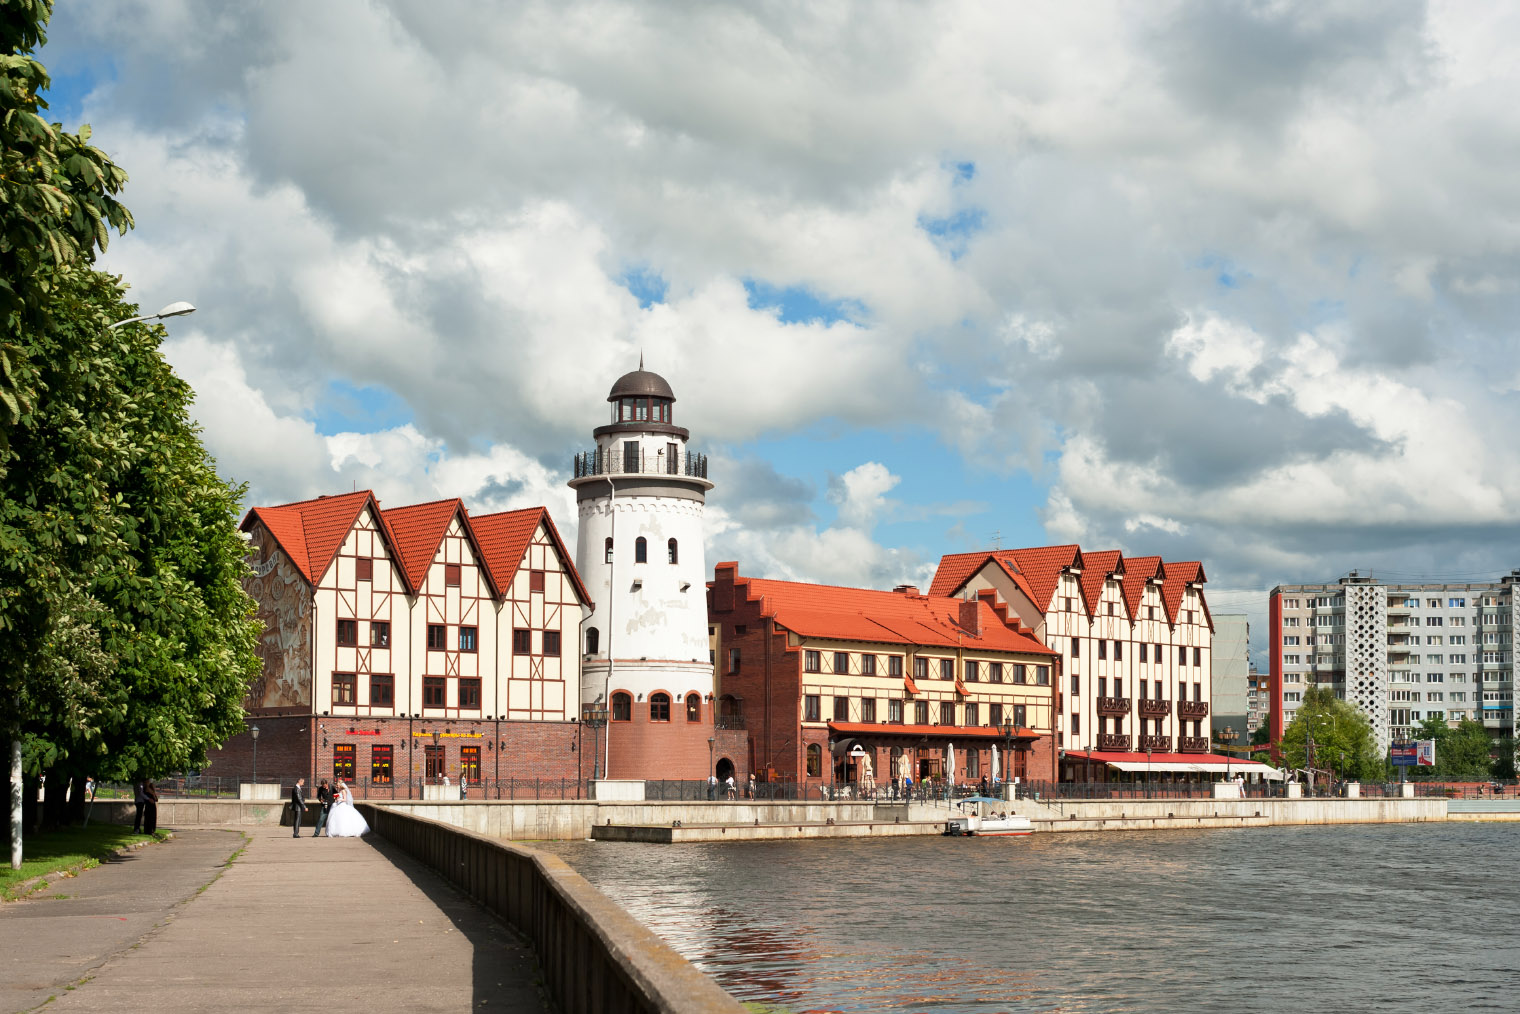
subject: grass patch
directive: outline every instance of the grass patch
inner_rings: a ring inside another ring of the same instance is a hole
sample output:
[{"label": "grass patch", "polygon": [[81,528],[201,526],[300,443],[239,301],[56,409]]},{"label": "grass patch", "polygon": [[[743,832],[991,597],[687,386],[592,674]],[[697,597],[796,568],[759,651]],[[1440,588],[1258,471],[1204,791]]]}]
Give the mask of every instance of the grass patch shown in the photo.
[{"label": "grass patch", "polygon": [[97,864],[118,848],[135,843],[165,838],[168,833],[161,831],[152,836],[134,833],[124,826],[99,824],[88,827],[72,827],[23,838],[23,862],[20,870],[11,870],[8,865],[0,866],[0,896],[9,901],[21,883],[44,874],[63,870],[68,877]]}]

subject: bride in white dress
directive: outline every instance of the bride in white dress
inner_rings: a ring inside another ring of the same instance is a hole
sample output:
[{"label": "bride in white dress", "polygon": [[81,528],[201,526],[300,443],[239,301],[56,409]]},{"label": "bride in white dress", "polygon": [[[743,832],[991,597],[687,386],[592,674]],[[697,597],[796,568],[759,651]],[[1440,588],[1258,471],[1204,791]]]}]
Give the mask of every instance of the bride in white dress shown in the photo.
[{"label": "bride in white dress", "polygon": [[370,832],[369,825],[353,805],[352,793],[340,779],[327,823],[327,833],[329,837],[357,837]]}]

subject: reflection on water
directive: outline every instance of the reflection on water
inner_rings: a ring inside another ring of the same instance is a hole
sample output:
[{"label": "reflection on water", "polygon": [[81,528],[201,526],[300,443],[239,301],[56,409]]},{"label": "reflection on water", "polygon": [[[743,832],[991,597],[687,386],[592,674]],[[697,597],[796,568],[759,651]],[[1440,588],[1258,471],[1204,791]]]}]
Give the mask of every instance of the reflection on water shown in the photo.
[{"label": "reflection on water", "polygon": [[655,846],[582,842],[545,844],[740,998],[798,1011],[1065,1012],[1284,1009],[1408,1011],[1514,1009],[1520,956],[1515,863],[1520,825],[1422,825],[1040,835],[1029,838],[923,838]]}]

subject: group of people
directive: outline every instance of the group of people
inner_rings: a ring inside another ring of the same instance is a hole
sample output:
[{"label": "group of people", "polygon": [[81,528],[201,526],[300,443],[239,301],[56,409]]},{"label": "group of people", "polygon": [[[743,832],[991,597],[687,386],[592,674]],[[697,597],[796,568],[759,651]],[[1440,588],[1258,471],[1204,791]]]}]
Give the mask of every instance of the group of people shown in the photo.
[{"label": "group of people", "polygon": [[[721,786],[725,799],[735,801],[738,797],[738,786],[731,772],[721,783],[715,774],[710,774],[707,783],[707,794],[709,800],[717,800]],[[752,772],[749,777],[746,798],[756,798],[756,779]]]},{"label": "group of people", "polygon": [[[353,804],[353,794],[341,779],[335,780],[335,785],[330,788],[326,779],[322,779],[317,790],[317,802],[320,807],[314,837],[320,837],[325,829],[328,837],[358,837],[369,832],[369,825]],[[293,819],[293,837],[299,838],[306,807],[304,792],[304,778],[298,778],[292,788],[290,800]]]},{"label": "group of people", "polygon": [[[133,782],[133,788],[135,812],[133,829],[134,833],[154,834],[156,830],[159,798],[156,788],[150,779],[140,779]],[[93,780],[91,778],[90,797],[93,798]]]}]

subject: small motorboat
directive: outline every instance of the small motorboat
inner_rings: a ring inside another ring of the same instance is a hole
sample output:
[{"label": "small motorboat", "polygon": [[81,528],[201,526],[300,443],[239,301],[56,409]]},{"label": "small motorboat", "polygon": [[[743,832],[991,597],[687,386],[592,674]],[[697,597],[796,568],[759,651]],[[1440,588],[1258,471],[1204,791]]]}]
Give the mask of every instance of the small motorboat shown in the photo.
[{"label": "small motorboat", "polygon": [[1017,836],[1030,834],[1033,829],[1031,821],[1026,817],[1007,811],[1007,801],[990,797],[975,796],[958,801],[957,806],[962,812],[946,821],[944,836]]}]

